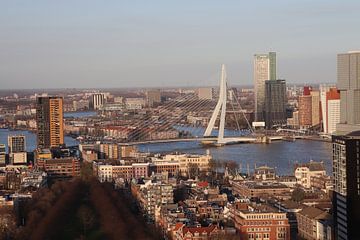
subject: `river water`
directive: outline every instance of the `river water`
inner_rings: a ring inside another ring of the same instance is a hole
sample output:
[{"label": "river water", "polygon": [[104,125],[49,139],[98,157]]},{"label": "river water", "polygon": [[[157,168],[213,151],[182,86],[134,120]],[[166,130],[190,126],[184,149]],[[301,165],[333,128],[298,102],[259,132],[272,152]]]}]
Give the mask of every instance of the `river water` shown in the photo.
[{"label": "river water", "polygon": [[328,174],[332,174],[332,148],[331,143],[325,142],[306,140],[297,140],[294,142],[280,141],[269,144],[244,144],[228,145],[221,147],[204,147],[198,142],[181,142],[150,144],[143,144],[138,146],[140,151],[156,153],[163,152],[161,153],[177,152],[201,154],[206,154],[208,149],[214,159],[223,160],[234,160],[240,164],[243,172],[246,172],[247,166],[248,164],[250,169],[254,169],[255,166],[265,165],[276,168],[277,175],[288,175],[293,174],[293,168],[295,163],[304,163],[311,160],[318,161],[323,161]]},{"label": "river water", "polygon": [[[143,144],[138,146],[139,150],[144,152],[161,153],[180,152],[184,153],[205,154],[208,150],[214,159],[223,160],[236,160],[245,172],[248,164],[250,169],[254,169],[255,166],[265,165],[276,168],[277,175],[286,175],[293,174],[293,167],[295,163],[304,163],[311,160],[318,161],[323,161],[328,174],[332,174],[332,148],[331,143],[318,141],[304,140],[297,140],[294,142],[280,141],[269,144],[243,144],[229,145],[221,147],[203,147],[200,142],[178,142],[150,144]],[[10,134],[24,134],[26,137],[26,143],[27,151],[33,151],[36,146],[36,134],[26,131],[13,131],[6,129],[0,129],[0,143],[7,144],[7,136]],[[178,130],[190,131],[195,136],[202,136],[204,129],[196,127],[196,128],[183,127],[177,126]],[[80,113],[73,113],[65,114],[65,117],[87,117],[96,115],[96,112],[82,112]],[[79,144],[76,140],[70,137],[65,137],[65,142],[67,146],[73,146]],[[237,135],[248,135],[246,131],[240,133],[232,130],[228,130],[224,132],[226,136]],[[212,135],[217,135],[216,129]]]}]

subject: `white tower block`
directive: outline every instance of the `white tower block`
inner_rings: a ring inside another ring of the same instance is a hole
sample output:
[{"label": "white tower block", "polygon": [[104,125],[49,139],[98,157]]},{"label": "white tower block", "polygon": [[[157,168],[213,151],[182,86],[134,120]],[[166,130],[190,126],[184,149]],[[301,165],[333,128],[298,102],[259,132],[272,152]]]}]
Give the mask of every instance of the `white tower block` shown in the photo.
[{"label": "white tower block", "polygon": [[218,138],[218,143],[225,143],[224,138],[225,118],[226,112],[227,92],[227,82],[226,84],[227,78],[226,73],[225,66],[226,65],[222,64],[221,73],[220,85],[219,98],[217,104],[211,117],[208,125],[205,131],[204,136],[205,137],[210,136],[212,131],[214,127],[215,122],[219,114],[220,114],[220,122]]}]

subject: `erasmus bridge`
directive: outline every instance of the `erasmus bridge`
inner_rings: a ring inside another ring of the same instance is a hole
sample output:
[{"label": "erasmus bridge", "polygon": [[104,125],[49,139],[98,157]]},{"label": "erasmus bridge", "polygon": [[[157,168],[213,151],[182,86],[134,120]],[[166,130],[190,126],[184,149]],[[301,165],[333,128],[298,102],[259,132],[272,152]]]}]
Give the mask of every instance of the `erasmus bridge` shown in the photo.
[{"label": "erasmus bridge", "polygon": [[[128,138],[126,142],[118,143],[121,145],[133,145],[153,143],[187,142],[192,141],[200,142],[204,145],[222,146],[230,144],[248,143],[263,142],[275,140],[281,140],[282,136],[274,136],[268,137],[260,136],[256,136],[243,110],[235,93],[227,84],[227,76],[224,63],[221,68],[219,95],[216,105],[213,101],[206,99],[201,99],[195,94],[189,94],[173,99],[163,106],[158,107],[155,113],[145,119],[141,119],[134,126],[134,131]],[[202,115],[199,113],[206,113],[202,117],[208,120],[206,128],[200,127],[183,127],[191,130],[191,134],[183,134],[181,137],[179,133],[180,126],[188,126],[185,120],[188,116],[197,115]],[[233,119],[238,129],[231,131],[225,128],[226,120],[229,115],[233,115]],[[246,129],[240,129],[239,121],[240,117],[247,125]],[[227,106],[231,106],[231,110],[227,110]]]}]

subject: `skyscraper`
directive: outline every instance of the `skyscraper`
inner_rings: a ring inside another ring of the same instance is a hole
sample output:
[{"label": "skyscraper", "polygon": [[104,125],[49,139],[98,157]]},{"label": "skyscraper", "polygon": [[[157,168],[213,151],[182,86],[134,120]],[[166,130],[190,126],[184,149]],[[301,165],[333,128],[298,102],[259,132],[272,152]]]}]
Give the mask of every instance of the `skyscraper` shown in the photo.
[{"label": "skyscraper", "polygon": [[97,94],[93,94],[91,100],[91,105],[92,109],[97,110],[105,104],[105,94],[103,93],[95,93]]},{"label": "skyscraper", "polygon": [[325,110],[326,115],[322,117],[324,122],[325,122],[324,127],[324,132],[326,133],[333,134],[336,130],[336,126],[340,121],[340,94],[337,88],[330,88],[328,92],[326,94],[326,101],[325,105],[326,111]]},{"label": "skyscraper", "polygon": [[340,123],[338,124],[337,131],[344,133],[351,132],[356,130],[360,130],[360,51],[353,51],[348,53],[338,54],[337,61],[337,77],[338,79],[337,84],[340,91],[340,102],[341,106]]},{"label": "skyscraper", "polygon": [[358,228],[358,222],[360,222],[360,126],[360,52],[349,52],[342,54],[338,54],[337,71],[337,85],[340,91],[340,122],[337,126],[336,133],[332,138],[333,142],[333,175],[334,187],[333,204],[334,220],[335,238],[341,240],[360,239],[360,232]]},{"label": "skyscraper", "polygon": [[312,126],[316,126],[320,124],[320,92],[318,91],[313,90],[310,92],[311,98],[311,112],[312,110],[311,116],[311,120],[312,118],[311,124]]},{"label": "skyscraper", "polygon": [[333,204],[335,239],[342,240],[360,239],[360,232],[358,228],[358,224],[360,221],[360,145],[360,132],[358,131],[342,136],[333,136],[333,177],[334,185]]},{"label": "skyscraper", "polygon": [[287,120],[286,115],[286,101],[287,103],[286,94],[286,80],[266,80],[265,83],[265,125],[267,129],[271,129],[273,126],[278,125],[280,126],[286,124]]},{"label": "skyscraper", "polygon": [[161,93],[159,89],[157,90],[150,90],[146,92],[147,102],[147,103],[149,107],[153,107],[155,105],[153,104],[160,103],[161,101]]},{"label": "skyscraper", "polygon": [[335,88],[337,86],[334,84],[329,85],[327,84],[321,84],[320,87],[320,93],[321,111],[322,127],[322,131],[323,129],[324,133],[328,133],[327,124],[327,105],[326,107],[327,101],[327,93],[331,88]]},{"label": "skyscraper", "polygon": [[301,95],[303,96],[299,96],[299,124],[300,128],[308,128],[312,126],[312,103],[312,99],[311,95]]},{"label": "skyscraper", "polygon": [[48,97],[37,97],[37,108],[36,112],[37,126],[37,142],[38,148],[46,148],[57,147],[64,144],[63,121],[63,97]]},{"label": "skyscraper", "polygon": [[265,101],[265,80],[276,80],[276,52],[270,52],[267,54],[254,54],[254,80],[255,102],[255,121],[264,121]]},{"label": "skyscraper", "polygon": [[5,144],[0,144],[0,166],[2,166],[6,164],[6,149]]}]

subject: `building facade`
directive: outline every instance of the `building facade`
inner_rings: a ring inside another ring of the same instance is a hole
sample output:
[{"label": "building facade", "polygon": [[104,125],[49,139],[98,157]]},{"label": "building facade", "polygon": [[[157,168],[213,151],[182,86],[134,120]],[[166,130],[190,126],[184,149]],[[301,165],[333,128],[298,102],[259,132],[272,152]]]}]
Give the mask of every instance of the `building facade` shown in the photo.
[{"label": "building facade", "polygon": [[199,88],[197,92],[198,94],[198,99],[203,100],[213,100],[214,96],[214,89],[209,87],[207,88]]},{"label": "building facade", "polygon": [[268,240],[290,240],[290,225],[287,218],[286,213],[277,211],[278,210],[266,205],[256,205],[245,203],[240,202],[236,202],[231,208],[230,210],[232,214],[236,228],[240,234],[240,239],[257,240],[257,239]]},{"label": "building facade", "polygon": [[350,52],[337,55],[337,85],[340,92],[340,99],[341,107],[340,122],[338,127],[338,131],[345,133],[360,130],[360,51]]},{"label": "building facade", "polygon": [[47,148],[56,147],[60,146],[64,144],[64,134],[63,111],[63,97],[48,97],[38,97],[37,100],[36,118],[37,120],[37,142],[38,148]]},{"label": "building facade", "polygon": [[26,147],[25,136],[23,135],[12,135],[14,136],[9,135],[8,138],[8,146],[9,154],[11,153],[24,152],[26,151]]},{"label": "building facade", "polygon": [[6,163],[6,148],[5,144],[0,144],[0,166],[4,166]]},{"label": "building facade", "polygon": [[105,94],[103,93],[95,93],[97,94],[93,94],[91,98],[91,105],[92,109],[97,110],[99,110],[105,103]]},{"label": "building facade", "polygon": [[279,126],[286,125],[287,121],[286,114],[286,105],[287,101],[286,96],[286,80],[269,80],[265,82],[265,125],[268,130],[275,126]]},{"label": "building facade", "polygon": [[276,80],[276,52],[270,52],[267,54],[254,54],[254,80],[255,102],[255,121],[264,121],[265,99],[265,81],[270,80]]},{"label": "building facade", "polygon": [[355,132],[344,136],[333,136],[333,173],[334,189],[333,202],[334,222],[336,239],[343,240],[360,239],[360,232],[358,228],[358,222],[360,222],[360,207],[359,209],[360,201],[360,132]]}]

